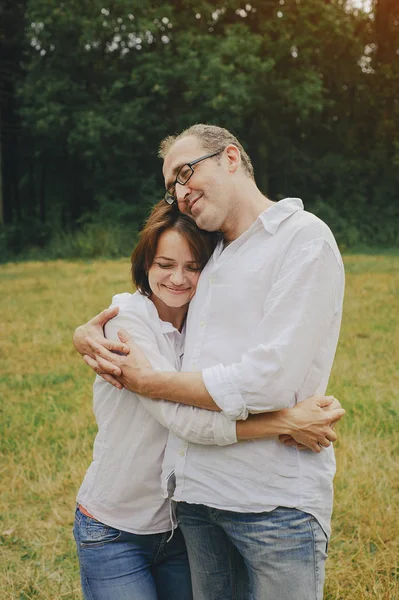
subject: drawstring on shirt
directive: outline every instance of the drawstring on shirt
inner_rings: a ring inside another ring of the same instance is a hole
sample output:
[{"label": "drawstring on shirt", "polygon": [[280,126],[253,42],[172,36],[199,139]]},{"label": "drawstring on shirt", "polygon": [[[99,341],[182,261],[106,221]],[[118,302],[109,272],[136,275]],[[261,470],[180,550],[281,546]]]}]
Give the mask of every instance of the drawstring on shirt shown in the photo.
[{"label": "drawstring on shirt", "polygon": [[176,502],[170,499],[169,500],[169,512],[171,527],[171,533],[168,539],[167,538],[167,543],[173,538],[174,532],[178,525],[176,515]]}]

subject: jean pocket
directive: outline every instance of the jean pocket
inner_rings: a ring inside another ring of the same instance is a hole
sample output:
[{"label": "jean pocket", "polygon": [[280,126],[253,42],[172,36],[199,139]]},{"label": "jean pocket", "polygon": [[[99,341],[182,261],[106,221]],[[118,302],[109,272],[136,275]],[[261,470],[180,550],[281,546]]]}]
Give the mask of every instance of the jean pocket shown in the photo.
[{"label": "jean pocket", "polygon": [[119,539],[121,535],[121,531],[105,524],[85,515],[84,516],[81,521],[80,534],[80,543],[81,547],[89,547],[102,546],[106,544],[114,542]]},{"label": "jean pocket", "polygon": [[312,514],[311,525],[315,542],[319,543],[320,550],[324,555],[325,560],[328,555],[329,539],[327,535],[316,518]]}]

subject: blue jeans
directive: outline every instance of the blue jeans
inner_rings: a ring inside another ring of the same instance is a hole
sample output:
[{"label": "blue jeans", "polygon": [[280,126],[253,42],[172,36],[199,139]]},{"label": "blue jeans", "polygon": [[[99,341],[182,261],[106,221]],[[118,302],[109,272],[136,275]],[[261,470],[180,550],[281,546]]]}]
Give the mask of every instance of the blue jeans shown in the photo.
[{"label": "blue jeans", "polygon": [[75,517],[74,536],[76,541],[80,567],[82,589],[85,600],[192,600],[192,593],[190,573],[185,543],[181,532],[178,528],[168,543],[170,532],[161,534],[139,535],[117,530],[85,515],[77,508]]},{"label": "blue jeans", "polygon": [[[327,537],[315,518],[311,515],[295,509],[279,507],[270,512],[256,513],[239,513],[179,502],[177,510],[179,522],[185,538],[189,556],[194,596],[195,600],[323,600],[324,568],[327,555]],[[234,572],[233,562],[234,558],[233,547],[245,563],[239,565],[239,571]]]}]

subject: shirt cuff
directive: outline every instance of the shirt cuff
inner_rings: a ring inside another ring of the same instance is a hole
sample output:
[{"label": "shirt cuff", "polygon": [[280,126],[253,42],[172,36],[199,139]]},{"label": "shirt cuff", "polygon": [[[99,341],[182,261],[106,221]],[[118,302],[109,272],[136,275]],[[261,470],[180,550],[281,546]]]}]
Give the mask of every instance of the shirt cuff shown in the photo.
[{"label": "shirt cuff", "polygon": [[248,411],[244,399],[239,391],[231,382],[228,378],[226,372],[226,368],[222,365],[218,365],[202,370],[202,376],[204,384],[208,392],[215,402],[226,416],[233,421],[238,420],[245,420],[248,416]]},{"label": "shirt cuff", "polygon": [[231,445],[237,443],[236,425],[236,421],[228,419],[223,413],[219,413],[215,412],[214,415],[213,431],[215,440],[215,443],[219,446]]}]

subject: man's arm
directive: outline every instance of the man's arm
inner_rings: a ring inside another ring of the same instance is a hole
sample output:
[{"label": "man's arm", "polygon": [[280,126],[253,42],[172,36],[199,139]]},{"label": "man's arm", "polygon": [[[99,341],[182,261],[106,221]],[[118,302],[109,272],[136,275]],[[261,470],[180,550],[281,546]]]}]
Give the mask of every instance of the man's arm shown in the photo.
[{"label": "man's arm", "polygon": [[[154,372],[150,363],[138,346],[132,345],[135,350],[134,356],[130,356],[130,361],[124,360],[126,355],[130,353],[130,345],[118,340],[115,336],[109,340],[104,334],[104,326],[119,313],[118,305],[112,305],[76,329],[73,336],[73,343],[76,350],[84,357],[87,364],[107,381],[120,389],[124,387],[129,390],[152,398],[163,398],[173,401],[210,410],[220,411],[220,409],[212,399],[203,383],[201,373],[191,373],[183,374],[172,371],[168,373]],[[163,395],[163,387],[166,377],[170,382],[170,398]],[[184,383],[178,375],[184,375],[187,382],[179,394],[179,385]],[[131,339],[128,334],[126,340]],[[121,321],[118,329],[122,327]]]},{"label": "man's arm", "polygon": [[[162,401],[155,402],[139,395],[140,401],[156,420],[182,438],[195,443],[225,445],[234,443],[238,440],[244,440],[274,437],[284,434],[290,440],[289,445],[294,443],[301,448],[309,448],[315,452],[320,452],[321,448],[329,446],[331,442],[336,440],[336,434],[329,426],[331,422],[339,419],[345,412],[334,398],[310,398],[292,409],[283,410],[251,417],[246,421],[233,422],[224,415],[179,404]],[[128,334],[123,338],[128,350],[130,345],[137,362],[147,368],[152,365],[170,371],[174,368],[160,353],[152,331],[135,312],[126,307],[120,306],[120,314],[106,324],[107,343],[116,344],[118,327],[124,327],[135,333],[135,337],[142,348],[132,343]],[[91,321],[89,326],[93,327],[105,316],[115,314],[115,306],[112,307]],[[153,375],[158,375],[159,371],[150,370]],[[125,358],[117,356],[121,361]],[[141,349],[145,350],[146,356]]]},{"label": "man's arm", "polygon": [[[255,439],[285,435],[282,441],[288,445],[296,445],[301,448],[309,448],[318,453],[321,447],[328,447],[337,437],[331,426],[346,413],[338,401],[332,397],[310,397],[292,408],[250,416],[246,421],[235,421],[237,440]],[[92,340],[87,340],[91,347],[97,354],[96,362],[86,355],[85,360],[100,374],[102,369],[107,369],[110,363],[107,359],[115,360],[119,364],[111,367],[121,369],[128,374],[117,378],[129,387],[129,378],[134,379],[137,372],[145,371],[151,374],[151,379],[162,377],[165,373],[153,370],[147,357],[138,345],[134,343],[127,331],[119,331],[118,335],[130,349],[129,356],[120,356],[108,355],[108,351]],[[139,395],[149,411],[160,422],[181,437],[187,438],[187,423],[183,423],[184,432],[176,430],[179,425],[173,420],[180,409],[180,416],[185,414],[183,409],[189,409],[214,415],[215,423],[217,418],[227,418],[218,412],[203,411],[193,407],[189,407],[182,404],[165,402],[164,400],[154,402]],[[233,441],[215,442],[222,446]],[[166,374],[168,378],[174,374],[169,369]],[[229,426],[223,420],[223,431]],[[179,375],[200,375],[196,374],[175,373]],[[158,396],[162,393],[160,389]]]},{"label": "man's arm", "polygon": [[[209,445],[226,445],[235,443],[239,440],[270,437],[276,437],[281,434],[296,436],[299,443],[319,453],[320,447],[330,445],[330,438],[325,435],[325,428],[329,421],[328,415],[319,407],[329,405],[332,399],[311,399],[306,401],[300,409],[283,410],[250,419],[246,422],[236,423],[221,413],[161,400],[155,402],[143,396],[135,395],[132,401],[138,398],[148,412],[162,425],[172,431],[181,438],[193,443]],[[108,314],[115,314],[115,305],[119,310],[118,314],[104,325],[107,343],[115,342],[119,328],[123,327],[129,332],[134,332],[137,345],[142,353],[141,357],[144,364],[156,369],[155,374],[161,371],[173,372],[175,366],[160,353],[156,336],[152,324],[144,307],[132,304],[130,295],[115,296]],[[335,438],[330,436],[332,442]]]},{"label": "man's arm", "polygon": [[281,409],[290,406],[321,343],[328,334],[332,320],[338,313],[342,301],[343,271],[329,245],[322,238],[309,243],[300,251],[293,249],[285,259],[275,282],[265,300],[264,316],[257,329],[257,341],[243,356],[240,362],[227,366],[219,365],[206,369],[201,373],[156,373],[146,367],[131,345],[129,356],[117,357],[94,342],[88,341],[97,362],[87,357],[86,362],[100,373],[115,373],[115,366],[120,370],[119,382],[129,389],[151,398],[161,397],[167,400],[214,410],[222,410],[232,419],[245,419],[249,412],[256,413]]},{"label": "man's arm", "polygon": [[[338,338],[342,307],[344,283],[344,275],[342,262],[328,242],[322,239],[315,239],[305,245],[292,247],[286,255],[264,304],[264,316],[257,328],[255,341],[239,362],[226,366],[220,364],[204,370],[202,375],[205,386],[215,402],[230,418],[245,418],[246,414],[280,409],[293,404],[311,366],[320,353],[324,342],[328,340],[330,356],[326,359],[331,362]],[[325,381],[328,373],[324,373]]]}]

